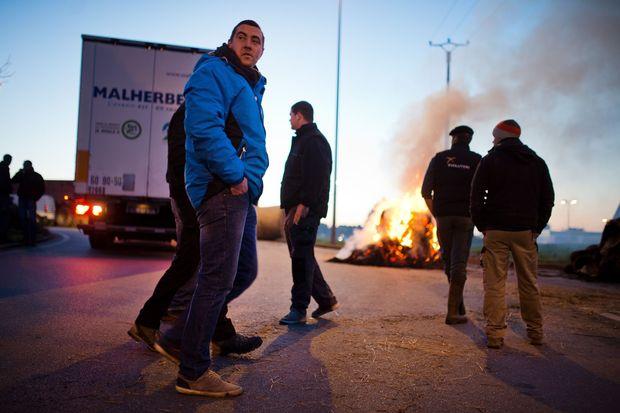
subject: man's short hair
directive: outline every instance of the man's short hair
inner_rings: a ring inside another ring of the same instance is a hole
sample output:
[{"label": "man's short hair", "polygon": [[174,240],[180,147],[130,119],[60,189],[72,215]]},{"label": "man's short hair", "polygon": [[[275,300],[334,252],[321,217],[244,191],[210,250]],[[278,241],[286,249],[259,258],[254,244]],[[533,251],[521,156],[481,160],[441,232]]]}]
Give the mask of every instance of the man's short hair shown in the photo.
[{"label": "man's short hair", "polygon": [[244,20],[240,22],[234,27],[228,40],[229,42],[232,41],[233,37],[234,37],[237,30],[241,25],[247,25],[258,28],[260,30],[261,30],[263,46],[264,48],[265,38],[263,31],[262,33],[262,28],[260,27],[258,23],[253,20]]},{"label": "man's short hair", "polygon": [[3,161],[4,161],[8,162],[12,160],[12,156],[9,154],[5,154],[3,157]]},{"label": "man's short hair", "polygon": [[23,167],[25,168],[30,167],[32,167],[32,162],[29,160],[25,160],[23,163]]},{"label": "man's short hair", "polygon": [[306,101],[301,101],[296,103],[291,107],[291,111],[295,114],[299,113],[303,116],[306,121],[312,122],[314,121],[313,117],[314,111],[312,105]]}]

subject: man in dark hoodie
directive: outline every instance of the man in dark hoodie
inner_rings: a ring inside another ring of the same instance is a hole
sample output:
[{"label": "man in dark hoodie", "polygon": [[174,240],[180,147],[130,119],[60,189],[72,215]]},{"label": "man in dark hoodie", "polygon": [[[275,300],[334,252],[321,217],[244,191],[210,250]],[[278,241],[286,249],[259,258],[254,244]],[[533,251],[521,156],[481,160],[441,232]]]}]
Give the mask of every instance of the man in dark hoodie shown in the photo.
[{"label": "man in dark hoodie", "polygon": [[12,159],[11,155],[5,154],[2,161],[0,163],[0,242],[3,242],[7,240],[7,233],[9,225],[11,200],[10,195],[12,192],[12,187],[9,167],[11,163]]},{"label": "man in dark hoodie", "polygon": [[312,317],[317,318],[336,309],[339,305],[324,277],[314,256],[314,246],[320,221],[327,213],[332,163],[332,153],[328,142],[313,121],[313,109],[309,102],[302,101],[294,104],[290,112],[290,120],[291,128],[296,131],[285,167],[281,189],[281,207],[286,211],[285,234],[292,262],[293,285],[290,312],[280,320],[280,324],[302,324],[306,322],[306,312],[312,296],[319,307],[312,313]]},{"label": "man in dark hoodie", "polygon": [[18,207],[20,219],[24,234],[24,244],[30,246],[36,245],[36,203],[43,195],[45,191],[45,185],[42,176],[34,170],[31,161],[27,160],[23,164],[23,168],[13,177],[12,182],[19,185],[17,192],[19,199]]},{"label": "man in dark hoodie", "polygon": [[436,219],[438,239],[441,247],[441,253],[445,266],[445,272],[450,282],[447,315],[445,320],[446,324],[457,324],[467,322],[463,300],[463,292],[466,279],[466,268],[473,236],[473,224],[470,216],[469,201],[472,177],[482,156],[468,149],[474,132],[469,126],[461,125],[451,130],[452,142],[451,149],[437,153],[430,163],[425,175],[422,187],[422,195],[429,209]]},{"label": "man in dark hoodie", "polygon": [[517,122],[511,119],[500,122],[493,131],[494,146],[481,161],[473,179],[471,194],[471,213],[474,224],[484,235],[483,265],[484,301],[484,313],[486,324],[487,346],[491,348],[502,348],[506,326],[505,288],[510,254],[515,264],[522,318],[527,326],[527,334],[531,344],[540,346],[543,341],[543,322],[540,295],[537,283],[537,263],[538,257],[536,240],[549,220],[554,202],[554,190],[546,163],[532,150],[520,141],[521,129]]}]

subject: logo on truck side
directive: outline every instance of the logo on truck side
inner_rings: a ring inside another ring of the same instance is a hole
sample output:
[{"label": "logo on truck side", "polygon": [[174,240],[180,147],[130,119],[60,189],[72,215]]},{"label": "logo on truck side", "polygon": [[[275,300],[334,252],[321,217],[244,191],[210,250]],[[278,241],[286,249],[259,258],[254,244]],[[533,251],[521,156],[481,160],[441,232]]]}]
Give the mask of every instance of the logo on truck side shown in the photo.
[{"label": "logo on truck side", "polygon": [[134,120],[127,120],[122,124],[121,131],[123,136],[127,139],[131,140],[136,139],[141,135],[142,129],[140,123]]}]

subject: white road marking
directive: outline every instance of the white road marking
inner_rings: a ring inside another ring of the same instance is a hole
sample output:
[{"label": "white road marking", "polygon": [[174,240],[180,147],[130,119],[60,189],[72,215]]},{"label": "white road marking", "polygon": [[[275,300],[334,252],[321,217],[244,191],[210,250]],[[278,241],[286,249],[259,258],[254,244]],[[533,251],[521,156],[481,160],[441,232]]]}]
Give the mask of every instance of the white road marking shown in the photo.
[{"label": "white road marking", "polygon": [[615,314],[611,313],[601,313],[600,315],[609,319],[620,322],[620,315]]}]

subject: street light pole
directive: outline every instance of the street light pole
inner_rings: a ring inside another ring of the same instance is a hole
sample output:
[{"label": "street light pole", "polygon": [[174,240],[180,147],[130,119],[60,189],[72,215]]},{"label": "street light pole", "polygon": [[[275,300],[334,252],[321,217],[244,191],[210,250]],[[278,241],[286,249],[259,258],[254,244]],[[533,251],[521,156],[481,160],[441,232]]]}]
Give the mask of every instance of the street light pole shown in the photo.
[{"label": "street light pole", "polygon": [[578,202],[578,200],[574,199],[571,200],[563,199],[559,202],[563,205],[566,205],[567,207],[567,230],[570,230],[570,206],[572,205],[576,205]]},{"label": "street light pole", "polygon": [[331,235],[330,240],[332,244],[336,244],[336,224],[337,188],[338,162],[338,142],[339,120],[339,94],[340,72],[341,44],[341,27],[342,5],[342,0],[339,0],[338,17],[338,33],[337,56],[337,67],[336,90],[336,107],[335,130],[334,173],[333,204],[332,213],[333,211],[332,220]]},{"label": "street light pole", "polygon": [[[458,47],[463,47],[469,45],[469,40],[464,43],[458,43],[452,42],[450,38],[447,38],[447,41],[442,43],[435,43],[431,41],[428,42],[430,47],[440,47],[446,54],[446,63],[447,67],[446,80],[446,95],[448,94],[450,85],[451,67],[451,55],[454,50]],[[445,136],[446,142],[446,148],[449,149],[450,147],[450,138],[448,134],[450,129],[450,115],[447,108],[446,109],[447,114],[446,119],[446,132]]]}]

